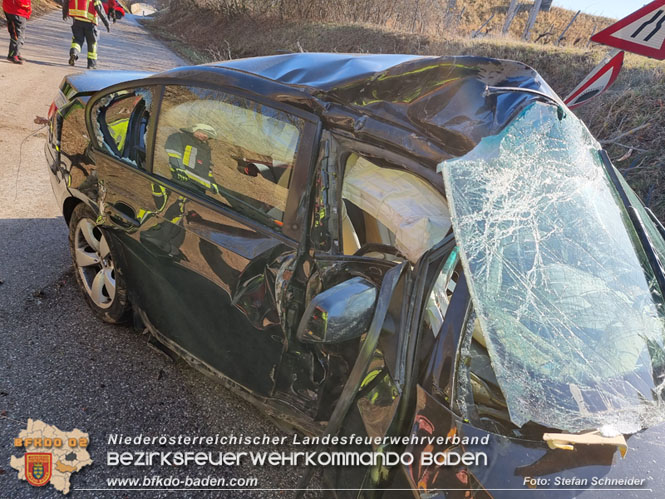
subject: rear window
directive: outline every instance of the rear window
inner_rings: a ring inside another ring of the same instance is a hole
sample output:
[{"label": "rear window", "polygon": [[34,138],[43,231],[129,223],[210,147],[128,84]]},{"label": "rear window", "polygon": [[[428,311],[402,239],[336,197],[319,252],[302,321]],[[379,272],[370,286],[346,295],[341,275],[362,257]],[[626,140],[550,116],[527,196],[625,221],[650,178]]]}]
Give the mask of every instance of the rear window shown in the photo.
[{"label": "rear window", "polygon": [[101,149],[106,153],[130,165],[141,169],[145,168],[146,152],[146,140],[152,102],[152,90],[142,88],[118,91],[104,97],[97,102],[92,111],[93,124],[97,141]]}]

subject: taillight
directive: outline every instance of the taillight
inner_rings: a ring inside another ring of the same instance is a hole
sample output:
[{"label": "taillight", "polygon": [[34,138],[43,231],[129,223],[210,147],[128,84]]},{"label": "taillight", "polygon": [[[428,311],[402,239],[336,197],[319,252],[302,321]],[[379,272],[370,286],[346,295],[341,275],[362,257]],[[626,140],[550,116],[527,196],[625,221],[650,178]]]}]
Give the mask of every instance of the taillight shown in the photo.
[{"label": "taillight", "polygon": [[63,109],[68,102],[67,98],[61,90],[59,90],[56,96],[49,109],[48,116],[49,121],[57,113],[59,109]]},{"label": "taillight", "polygon": [[53,101],[50,106],[48,113],[48,117],[49,121],[52,119],[56,112],[57,112],[58,108],[55,102],[56,101]]}]

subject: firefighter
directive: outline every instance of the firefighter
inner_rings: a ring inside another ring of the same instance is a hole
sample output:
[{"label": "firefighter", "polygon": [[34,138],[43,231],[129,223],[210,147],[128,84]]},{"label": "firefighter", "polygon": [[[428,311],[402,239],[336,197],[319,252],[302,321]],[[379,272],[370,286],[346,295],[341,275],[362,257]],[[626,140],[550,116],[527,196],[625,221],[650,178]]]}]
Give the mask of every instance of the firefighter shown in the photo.
[{"label": "firefighter", "polygon": [[24,30],[31,13],[31,0],[3,0],[3,9],[7,22],[7,26],[10,37],[9,51],[7,58],[10,62],[17,64],[22,64],[24,60],[19,53],[24,40]]},{"label": "firefighter", "polygon": [[219,188],[214,180],[212,171],[211,150],[208,140],[217,138],[217,132],[211,125],[199,123],[189,128],[184,128],[168,137],[165,146],[168,157],[173,179],[203,193],[209,190],[219,195]]},{"label": "firefighter", "polygon": [[87,66],[88,69],[96,69],[97,57],[97,43],[99,36],[97,26],[99,17],[110,33],[110,26],[103,7],[101,0],[63,0],[63,9],[62,7],[63,21],[69,17],[73,18],[72,32],[73,34],[72,44],[70,50],[69,65],[74,66],[85,39],[88,49]]},{"label": "firefighter", "polygon": [[123,7],[115,0],[107,0],[103,2],[103,6],[108,19],[114,23],[118,20],[122,19],[125,14]]}]

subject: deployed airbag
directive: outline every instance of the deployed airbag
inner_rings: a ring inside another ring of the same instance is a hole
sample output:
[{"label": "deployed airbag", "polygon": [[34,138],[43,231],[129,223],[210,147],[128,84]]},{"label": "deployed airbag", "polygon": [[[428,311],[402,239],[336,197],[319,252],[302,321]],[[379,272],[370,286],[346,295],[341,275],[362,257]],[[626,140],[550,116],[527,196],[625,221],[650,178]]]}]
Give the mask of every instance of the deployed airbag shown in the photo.
[{"label": "deployed airbag", "polygon": [[342,196],[365,212],[374,217],[395,235],[395,247],[412,262],[416,262],[425,252],[445,237],[451,227],[450,215],[446,201],[441,194],[424,180],[413,174],[402,170],[379,167],[364,158],[353,155],[348,159],[342,192]]}]

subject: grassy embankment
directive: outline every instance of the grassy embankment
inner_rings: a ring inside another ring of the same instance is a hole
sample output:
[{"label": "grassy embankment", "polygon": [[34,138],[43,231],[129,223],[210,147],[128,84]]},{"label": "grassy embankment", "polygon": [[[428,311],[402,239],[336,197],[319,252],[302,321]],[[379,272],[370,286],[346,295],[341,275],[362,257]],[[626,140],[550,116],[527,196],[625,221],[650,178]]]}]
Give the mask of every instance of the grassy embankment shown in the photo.
[{"label": "grassy embankment", "polygon": [[[520,41],[519,37],[526,22],[527,12],[518,14],[509,37],[500,36],[508,1],[458,1],[458,7],[467,6],[462,20],[446,28],[445,17],[439,17],[438,31],[436,21],[413,24],[413,19],[428,17],[421,12],[413,18],[391,12],[392,17],[380,25],[370,22],[349,22],[343,18],[350,15],[339,8],[332,12],[303,13],[298,17],[267,9],[248,8],[235,10],[228,8],[252,2],[239,0],[174,0],[169,7],[146,25],[192,63],[296,51],[318,51],[452,55],[477,55],[522,61],[538,70],[559,95],[566,96],[608,51],[606,47],[586,46],[594,27],[601,30],[613,20],[581,15],[567,36],[567,42],[557,48],[543,36],[537,44]],[[575,111],[607,149],[613,160],[645,202],[661,219],[665,219],[665,118],[665,64],[628,53],[624,68],[617,82],[608,92]],[[562,9],[553,9],[551,13],[540,13],[532,39],[545,32],[555,32],[554,40],[575,13]],[[471,39],[468,35],[479,27],[493,10],[497,12],[487,35]],[[282,0],[282,3],[316,4],[317,0]],[[312,20],[328,13],[335,23]],[[392,0],[393,5],[402,3],[415,0]],[[420,5],[432,5],[422,0]]]},{"label": "grassy embankment", "polygon": [[55,9],[60,9],[60,5],[56,4],[56,2],[52,0],[32,0],[32,17],[37,17],[42,15]]}]

